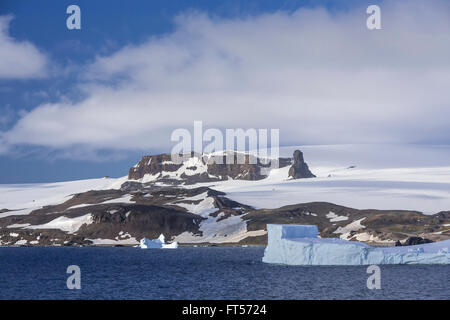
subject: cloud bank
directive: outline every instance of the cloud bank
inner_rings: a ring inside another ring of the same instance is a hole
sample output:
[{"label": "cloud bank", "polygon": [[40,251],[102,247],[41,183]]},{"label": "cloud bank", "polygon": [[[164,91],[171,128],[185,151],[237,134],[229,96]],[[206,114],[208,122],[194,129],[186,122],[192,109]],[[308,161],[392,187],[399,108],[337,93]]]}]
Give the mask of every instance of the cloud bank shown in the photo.
[{"label": "cloud bank", "polygon": [[124,47],[110,56],[99,56],[94,62],[81,70],[80,90],[86,98],[78,102],[66,102],[40,105],[22,117],[12,129],[1,135],[7,146],[32,145],[64,150],[76,146],[90,149],[147,150],[162,148],[171,149],[170,132],[179,127],[192,128],[194,120],[203,120],[205,127],[232,128],[280,128],[281,144],[380,143],[450,143],[450,63],[450,3],[443,1],[385,1],[381,6],[382,30],[367,30],[365,7],[332,14],[321,8],[297,10],[293,13],[281,12],[236,19],[221,19],[200,13],[191,13],[176,17],[176,32],[160,37],[154,37],[139,45]]},{"label": "cloud bank", "polygon": [[41,78],[47,75],[48,58],[42,53],[32,44],[26,41],[17,41],[9,36],[9,25],[13,17],[8,15],[9,16],[0,16],[0,80],[18,79]]}]

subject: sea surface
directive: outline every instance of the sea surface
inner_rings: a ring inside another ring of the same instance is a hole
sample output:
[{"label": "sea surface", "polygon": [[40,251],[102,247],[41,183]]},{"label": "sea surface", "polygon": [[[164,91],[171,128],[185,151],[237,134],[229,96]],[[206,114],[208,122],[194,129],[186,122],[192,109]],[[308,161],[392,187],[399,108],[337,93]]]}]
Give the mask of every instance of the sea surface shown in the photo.
[{"label": "sea surface", "polygon": [[[272,265],[261,263],[264,247],[183,247],[175,250],[143,249],[127,247],[1,247],[0,252],[0,299],[265,299],[450,299],[450,265],[381,265],[381,289],[368,289],[366,283],[369,276],[366,266],[346,266],[308,267]],[[69,276],[66,272],[69,265],[78,265],[81,271],[81,290],[68,290],[66,283]]]}]

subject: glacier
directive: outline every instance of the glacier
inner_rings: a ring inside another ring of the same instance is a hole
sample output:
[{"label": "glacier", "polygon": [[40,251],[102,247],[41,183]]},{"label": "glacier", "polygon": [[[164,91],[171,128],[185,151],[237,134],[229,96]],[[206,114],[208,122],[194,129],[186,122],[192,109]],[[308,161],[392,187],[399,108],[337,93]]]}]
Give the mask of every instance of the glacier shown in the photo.
[{"label": "glacier", "polygon": [[165,241],[165,237],[162,233],[157,239],[150,240],[144,237],[144,238],[140,240],[140,242],[139,247],[143,249],[154,249],[152,248],[161,249],[174,249],[178,248],[178,244],[177,242],[173,242],[167,245]]},{"label": "glacier", "polygon": [[421,245],[390,247],[374,247],[364,243],[344,240],[337,238],[319,238],[318,228],[314,225],[297,225],[267,224],[268,238],[268,244],[265,250],[262,262],[266,263],[290,265],[367,265],[390,264],[450,264],[450,255],[449,250],[450,244],[450,240],[431,243]]}]

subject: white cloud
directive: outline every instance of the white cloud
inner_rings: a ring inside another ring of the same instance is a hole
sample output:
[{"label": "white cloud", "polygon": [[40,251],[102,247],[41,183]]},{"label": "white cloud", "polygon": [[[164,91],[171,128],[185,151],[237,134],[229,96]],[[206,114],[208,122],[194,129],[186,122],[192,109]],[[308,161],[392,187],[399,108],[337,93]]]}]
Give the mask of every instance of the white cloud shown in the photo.
[{"label": "white cloud", "polygon": [[42,53],[31,43],[26,41],[17,41],[9,36],[9,24],[12,19],[12,16],[8,15],[6,16],[0,16],[0,80],[5,79],[16,79],[39,78],[46,76],[48,61],[46,56]]},{"label": "white cloud", "polygon": [[178,16],[176,32],[162,37],[155,37],[140,45],[126,47],[111,55],[98,57],[94,64],[86,66],[82,89],[87,98],[75,103],[43,104],[23,116],[14,127],[3,135],[9,145],[30,144],[62,149],[76,145],[90,148],[134,149],[171,148],[170,131],[179,127],[192,128],[193,120],[203,120],[205,126],[224,128],[280,128],[282,143],[432,142],[449,143],[450,88],[450,4],[443,1],[395,1],[382,2],[382,30],[369,31],[366,27],[365,7],[332,15],[324,9],[301,9],[292,14],[281,12],[231,20],[212,18],[200,13]]},{"label": "white cloud", "polygon": [[8,152],[8,147],[6,143],[0,134],[0,155],[1,155]]}]

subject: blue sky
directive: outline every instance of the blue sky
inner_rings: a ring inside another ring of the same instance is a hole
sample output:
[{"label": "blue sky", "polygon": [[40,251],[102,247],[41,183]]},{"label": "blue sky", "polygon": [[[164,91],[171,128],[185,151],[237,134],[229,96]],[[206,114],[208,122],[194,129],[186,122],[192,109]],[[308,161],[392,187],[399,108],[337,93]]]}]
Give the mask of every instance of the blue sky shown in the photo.
[{"label": "blue sky", "polygon": [[[122,176],[144,154],[170,151],[170,132],[177,127],[191,128],[193,119],[202,120],[210,127],[281,128],[281,144],[376,143],[413,143],[450,144],[443,117],[448,110],[448,94],[441,95],[449,82],[445,72],[448,48],[441,40],[448,35],[449,6],[443,1],[432,1],[424,11],[422,1],[237,1],[143,1],[47,1],[3,0],[0,5],[0,17],[4,17],[3,25],[4,41],[9,41],[12,55],[16,44],[26,44],[16,50],[28,50],[29,74],[14,75],[12,69],[21,67],[13,64],[0,81],[0,183],[47,182],[107,176]],[[371,33],[365,26],[367,4],[381,4],[383,29]],[[82,15],[82,30],[68,30],[65,25],[66,9],[69,4],[79,4]],[[419,94],[417,88],[423,88],[429,95]],[[428,111],[432,111],[429,120],[423,120]],[[290,110],[297,112],[288,117]]]}]

